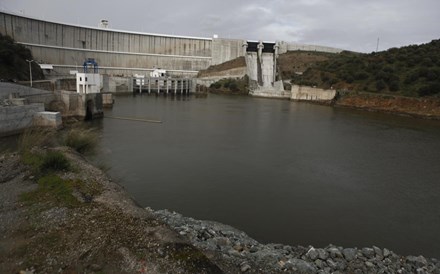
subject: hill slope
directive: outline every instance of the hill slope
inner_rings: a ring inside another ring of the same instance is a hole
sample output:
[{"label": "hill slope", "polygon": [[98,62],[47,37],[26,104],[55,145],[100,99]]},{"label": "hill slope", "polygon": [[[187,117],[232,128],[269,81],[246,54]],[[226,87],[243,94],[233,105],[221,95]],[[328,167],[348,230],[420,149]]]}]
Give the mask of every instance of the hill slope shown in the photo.
[{"label": "hill slope", "polygon": [[343,52],[339,54],[326,55],[327,60],[309,63],[309,68],[301,75],[291,74],[292,82],[296,84],[322,87],[329,88],[343,89],[409,96],[440,96],[440,40],[433,40],[432,42],[421,45],[413,45],[400,48],[393,48],[386,51],[368,54],[364,54],[348,52]]}]

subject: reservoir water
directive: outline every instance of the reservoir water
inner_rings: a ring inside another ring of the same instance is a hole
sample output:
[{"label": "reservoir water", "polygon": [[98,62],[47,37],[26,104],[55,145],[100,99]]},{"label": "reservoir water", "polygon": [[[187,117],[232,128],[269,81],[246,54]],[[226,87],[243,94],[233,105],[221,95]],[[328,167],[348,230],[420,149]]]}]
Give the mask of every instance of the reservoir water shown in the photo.
[{"label": "reservoir water", "polygon": [[104,118],[98,126],[101,133],[101,151],[95,160],[110,168],[107,172],[117,181],[143,206],[155,209],[169,209],[194,218],[212,220],[225,223],[245,231],[252,237],[264,243],[272,242],[293,245],[324,247],[331,243],[346,247],[380,246],[388,248],[402,255],[419,255],[440,258],[440,122],[279,100],[210,95],[206,98],[185,97],[118,96],[113,109],[104,111],[106,116],[132,117],[144,119],[162,120],[160,124]]}]

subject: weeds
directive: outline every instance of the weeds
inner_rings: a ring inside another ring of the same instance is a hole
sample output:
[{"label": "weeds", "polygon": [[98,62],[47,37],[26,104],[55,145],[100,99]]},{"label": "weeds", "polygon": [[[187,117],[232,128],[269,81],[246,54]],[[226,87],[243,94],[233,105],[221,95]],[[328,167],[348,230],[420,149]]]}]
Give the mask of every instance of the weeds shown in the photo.
[{"label": "weeds", "polygon": [[56,151],[49,151],[43,155],[40,167],[39,166],[40,171],[44,172],[69,170],[70,166],[70,164],[68,160],[62,152]]},{"label": "weeds", "polygon": [[91,129],[74,128],[69,131],[66,136],[64,141],[65,145],[70,147],[82,154],[89,154],[94,153],[98,143],[98,135],[95,130]]},{"label": "weeds", "polygon": [[31,151],[35,147],[50,147],[55,145],[56,139],[55,137],[56,133],[54,130],[48,130],[35,128],[31,128],[24,131],[20,137],[18,143],[18,150],[22,155]]}]

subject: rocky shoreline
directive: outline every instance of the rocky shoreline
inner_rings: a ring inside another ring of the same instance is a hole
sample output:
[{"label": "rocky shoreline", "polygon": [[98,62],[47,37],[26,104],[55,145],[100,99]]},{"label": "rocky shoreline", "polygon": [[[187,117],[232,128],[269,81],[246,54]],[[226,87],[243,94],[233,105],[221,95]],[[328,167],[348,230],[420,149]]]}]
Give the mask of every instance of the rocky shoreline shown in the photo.
[{"label": "rocky shoreline", "polygon": [[227,225],[210,221],[203,221],[183,216],[178,213],[165,210],[154,211],[155,216],[183,236],[188,238],[190,242],[218,264],[223,269],[229,265],[239,269],[239,271],[249,273],[419,273],[440,273],[440,261],[434,258],[430,259],[420,256],[400,256],[385,248],[374,247],[354,248],[346,248],[332,245],[322,248],[283,245],[279,244],[262,244],[251,238],[245,233]]}]

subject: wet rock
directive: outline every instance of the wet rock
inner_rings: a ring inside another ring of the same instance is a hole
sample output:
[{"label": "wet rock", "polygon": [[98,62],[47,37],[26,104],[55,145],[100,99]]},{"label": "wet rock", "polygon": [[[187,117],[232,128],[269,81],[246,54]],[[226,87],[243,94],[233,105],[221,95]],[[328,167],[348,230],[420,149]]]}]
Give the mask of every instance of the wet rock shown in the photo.
[{"label": "wet rock", "polygon": [[328,266],[322,261],[323,260],[318,259],[314,261],[314,263],[319,269],[323,269]]},{"label": "wet rock", "polygon": [[364,256],[369,259],[373,258],[375,255],[376,254],[373,248],[368,248],[366,247],[361,249],[363,250],[361,251]]},{"label": "wet rock", "polygon": [[310,248],[306,255],[309,259],[313,260],[313,261],[317,259],[319,255],[318,251],[314,248],[312,248],[314,247]]},{"label": "wet rock", "polygon": [[251,267],[248,263],[244,262],[246,263],[242,263],[240,269],[241,272],[246,272],[252,269],[251,268]]},{"label": "wet rock", "polygon": [[328,259],[326,262],[329,267],[333,270],[335,270],[337,268],[337,264],[333,261],[334,260]]},{"label": "wet rock", "polygon": [[369,268],[373,268],[374,266],[374,264],[372,262],[368,261],[366,262],[365,263],[366,267]]},{"label": "wet rock", "polygon": [[426,259],[422,256],[417,256],[419,257],[413,256],[409,256],[406,258],[407,262],[408,262],[415,265],[415,266],[420,267],[426,266],[428,264]]},{"label": "wet rock", "polygon": [[383,252],[383,256],[386,257],[390,256],[391,254],[391,253],[388,249],[384,248]]},{"label": "wet rock", "polygon": [[373,245],[373,249],[377,257],[378,256],[379,258],[383,258],[383,253],[382,249],[378,248],[380,247],[374,246]]},{"label": "wet rock", "polygon": [[326,260],[327,259],[329,255],[327,251],[323,249],[317,249],[319,259],[324,260]]},{"label": "wet rock", "polygon": [[344,256],[347,261],[351,261],[355,259],[356,259],[357,255],[357,249],[353,248],[346,248],[342,250],[342,252]]},{"label": "wet rock", "polygon": [[231,245],[231,241],[228,238],[224,237],[218,237],[214,238],[214,240],[215,244],[221,247],[229,246]]},{"label": "wet rock", "polygon": [[329,254],[330,252],[330,257],[333,258],[343,258],[343,256],[341,252],[338,248],[334,247],[330,248],[328,250]]},{"label": "wet rock", "polygon": [[296,273],[305,274],[309,274],[316,273],[317,271],[317,269],[311,264],[303,260],[299,259],[292,259],[287,262],[289,262],[293,264],[293,269],[295,270],[296,268]]}]

